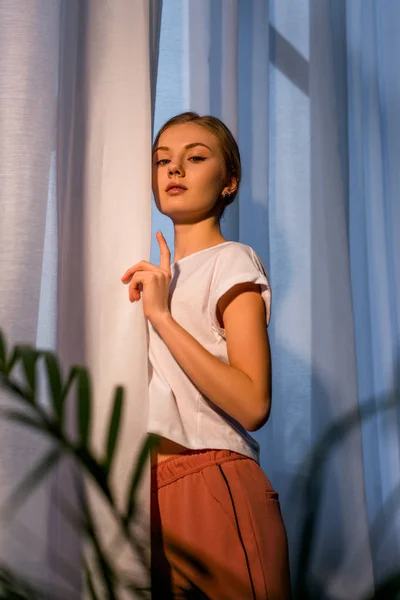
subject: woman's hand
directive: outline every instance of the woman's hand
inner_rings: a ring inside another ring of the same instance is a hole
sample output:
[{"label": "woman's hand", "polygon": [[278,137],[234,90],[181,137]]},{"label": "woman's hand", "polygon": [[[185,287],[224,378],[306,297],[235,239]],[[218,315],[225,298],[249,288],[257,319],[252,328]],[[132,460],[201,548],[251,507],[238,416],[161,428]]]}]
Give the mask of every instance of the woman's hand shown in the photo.
[{"label": "woman's hand", "polygon": [[152,263],[145,261],[141,261],[129,268],[121,278],[122,283],[129,284],[129,298],[131,302],[140,300],[142,290],[143,302],[143,314],[153,325],[159,318],[169,314],[169,289],[171,278],[170,259],[171,255],[166,241],[161,232],[157,232],[156,238],[159,244],[160,252],[160,266],[153,265]]}]

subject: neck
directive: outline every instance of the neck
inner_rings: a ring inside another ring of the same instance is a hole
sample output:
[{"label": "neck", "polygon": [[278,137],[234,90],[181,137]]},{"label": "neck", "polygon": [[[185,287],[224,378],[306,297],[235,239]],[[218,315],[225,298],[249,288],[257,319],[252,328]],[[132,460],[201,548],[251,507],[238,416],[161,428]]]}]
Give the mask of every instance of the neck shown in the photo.
[{"label": "neck", "polygon": [[221,234],[219,223],[214,218],[195,223],[174,223],[174,262],[183,258],[193,253],[223,242],[227,241]]}]

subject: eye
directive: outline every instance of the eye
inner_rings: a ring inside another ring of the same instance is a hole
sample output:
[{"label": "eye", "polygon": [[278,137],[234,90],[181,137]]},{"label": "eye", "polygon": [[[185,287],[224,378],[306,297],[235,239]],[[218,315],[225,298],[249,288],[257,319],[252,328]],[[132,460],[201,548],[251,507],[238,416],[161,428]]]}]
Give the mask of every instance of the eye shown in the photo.
[{"label": "eye", "polygon": [[206,160],[206,158],[201,156],[196,156],[198,155],[194,156],[193,156],[188,159],[189,160],[196,163],[198,162],[202,162],[202,161]]},{"label": "eye", "polygon": [[169,159],[161,159],[157,161],[156,160],[156,165],[162,166],[168,163],[169,161]]}]

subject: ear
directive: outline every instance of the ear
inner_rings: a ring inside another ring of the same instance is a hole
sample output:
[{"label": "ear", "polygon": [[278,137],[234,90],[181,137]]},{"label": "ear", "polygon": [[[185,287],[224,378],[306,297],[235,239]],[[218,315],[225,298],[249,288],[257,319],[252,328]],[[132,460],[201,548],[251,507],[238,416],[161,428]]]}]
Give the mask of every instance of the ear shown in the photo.
[{"label": "ear", "polygon": [[238,187],[238,182],[236,177],[232,176],[231,176],[229,184],[228,184],[223,188],[222,193],[223,194],[231,194],[236,191],[236,190]]}]

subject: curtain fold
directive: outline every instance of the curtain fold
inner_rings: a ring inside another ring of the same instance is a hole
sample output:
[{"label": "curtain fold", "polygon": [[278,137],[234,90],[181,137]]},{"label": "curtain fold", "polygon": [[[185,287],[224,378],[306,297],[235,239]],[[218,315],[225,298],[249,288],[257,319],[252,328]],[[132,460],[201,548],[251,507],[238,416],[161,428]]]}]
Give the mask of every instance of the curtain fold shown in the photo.
[{"label": "curtain fold", "polygon": [[[56,91],[59,25],[61,3],[57,0],[50,3],[39,0],[17,3],[7,0],[0,3],[0,284],[0,326],[10,344],[27,343],[49,349],[54,348],[56,317],[55,289],[57,272],[57,264],[54,254],[56,239],[56,217],[54,208],[55,172],[55,123],[57,103]],[[0,563],[11,566],[24,575],[33,577],[35,581],[46,584],[48,571],[47,556],[47,523],[50,501],[48,480],[41,488],[35,491],[17,511],[14,519],[0,521]],[[48,449],[48,444],[39,436],[28,429],[0,418],[0,507]],[[23,407],[2,389],[0,393],[1,406]]]},{"label": "curtain fold", "polygon": [[349,140],[349,218],[351,269],[356,340],[360,406],[374,405],[376,410],[374,417],[363,423],[363,447],[367,505],[371,529],[371,541],[375,579],[379,581],[397,569],[400,562],[400,525],[397,499],[400,479],[399,410],[382,410],[385,403],[399,401],[400,393],[400,201],[400,126],[397,107],[400,99],[400,44],[398,34],[400,23],[400,6],[395,0],[384,4],[357,1],[346,4],[346,20],[348,76]]},{"label": "curtain fold", "polygon": [[[345,38],[345,20],[332,18],[331,4],[312,1],[310,5],[310,40],[309,85],[311,164],[310,180],[311,222],[311,306],[312,322],[311,353],[312,393],[312,445],[329,426],[351,413],[358,415],[358,383],[349,253],[347,181],[341,165],[341,153],[346,146],[347,138],[346,132],[340,121],[346,107],[340,106],[346,96],[340,94],[341,82],[346,81],[346,72],[339,68],[344,64],[337,48],[338,40]],[[371,553],[368,541],[368,517],[366,504],[360,423],[333,445],[324,470],[322,497],[312,574],[330,598],[363,598],[373,589],[373,579]]]},{"label": "curtain fold", "polygon": [[[119,280],[127,268],[142,259],[149,259],[151,238],[151,137],[161,4],[160,0],[120,0],[111,3],[88,0],[32,0],[0,3],[0,43],[1,47],[0,84],[1,211],[0,226],[0,324],[11,343],[24,342],[58,351],[64,375],[73,364],[88,366],[92,379],[93,405],[92,445],[95,452],[103,452],[115,386],[125,386],[125,402],[118,448],[113,469],[113,484],[119,506],[127,500],[124,494],[144,434],[147,415],[147,351],[146,326],[140,306],[130,304],[127,287]],[[70,464],[63,463],[17,515],[22,524],[10,525],[10,536],[1,535],[0,557],[26,575],[40,575],[44,582],[77,598],[82,588],[81,539],[72,529],[59,508],[62,502],[74,503],[74,475]],[[38,439],[1,421],[0,489],[2,499],[43,453],[45,445]],[[136,530],[149,556],[149,474],[148,469],[139,493],[140,519]],[[107,544],[115,533],[114,523],[90,485],[89,498],[96,516],[101,538]],[[147,571],[126,549],[122,549],[117,566],[126,567],[139,584],[148,584]],[[75,400],[73,392],[69,397],[71,428],[75,427]],[[2,403],[10,400],[2,393]]]},{"label": "curtain fold", "polygon": [[[60,223],[62,228],[59,251],[59,350],[66,366],[78,360],[89,367],[92,377],[94,404],[93,446],[98,453],[103,452],[113,400],[113,392],[117,384],[125,386],[125,399],[112,482],[120,509],[126,505],[126,493],[139,446],[143,442],[147,412],[147,351],[146,328],[140,305],[129,304],[127,287],[119,280],[127,268],[140,260],[149,258],[151,217],[151,162],[152,94],[150,82],[154,79],[160,4],[156,2],[121,0],[115,3],[65,3],[66,18],[73,12],[76,22],[65,39],[62,54],[66,77],[60,83],[60,100],[71,109],[72,122],[63,122],[58,141],[62,155],[70,157],[66,164],[65,186],[59,188]],[[104,547],[108,548],[116,533],[115,524],[103,502],[89,485],[89,495]],[[137,578],[138,584],[147,583],[147,572],[126,546],[119,550],[117,566]],[[139,505],[144,508],[135,534],[145,547],[148,536],[149,472],[140,490]],[[70,52],[70,42],[75,43],[77,61]]]}]

